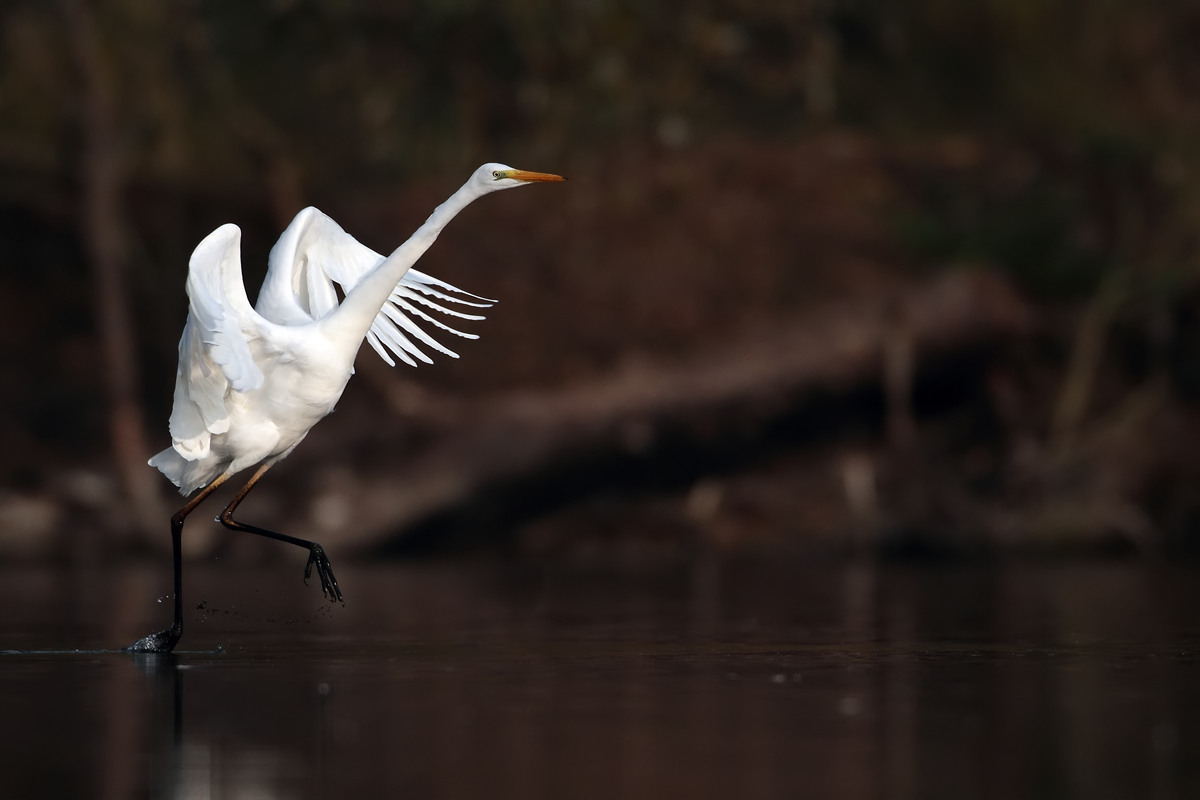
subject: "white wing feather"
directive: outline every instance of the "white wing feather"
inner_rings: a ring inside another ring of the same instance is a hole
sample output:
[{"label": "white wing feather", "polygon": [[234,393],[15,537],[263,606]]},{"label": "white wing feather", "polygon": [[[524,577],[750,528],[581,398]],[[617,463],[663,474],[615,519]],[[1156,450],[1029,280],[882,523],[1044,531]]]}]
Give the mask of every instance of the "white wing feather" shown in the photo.
[{"label": "white wing feather", "polygon": [[[346,294],[386,258],[350,237],[334,220],[311,206],[300,212],[284,232],[270,254],[267,276],[256,306],[257,312],[267,319],[280,324],[301,324],[321,319],[338,306],[337,286]],[[411,366],[432,361],[418,346],[418,342],[446,356],[457,358],[457,354],[439,343],[421,328],[418,322],[426,322],[442,330],[466,338],[478,336],[457,330],[415,307],[413,301],[444,315],[470,320],[482,320],[483,316],[456,311],[430,299],[476,308],[488,308],[495,302],[468,292],[411,268],[376,317],[366,337],[367,341],[386,363],[395,366],[393,355]]]},{"label": "white wing feather", "polygon": [[228,224],[217,229],[198,245],[191,258],[187,283],[189,313],[179,347],[179,361],[170,429],[175,451],[191,462],[208,456],[211,435],[227,432],[230,423],[225,403],[229,389],[249,392],[262,386],[263,374],[253,359],[248,339],[257,334],[256,315],[251,308],[245,294],[240,261],[240,231],[236,225]]}]

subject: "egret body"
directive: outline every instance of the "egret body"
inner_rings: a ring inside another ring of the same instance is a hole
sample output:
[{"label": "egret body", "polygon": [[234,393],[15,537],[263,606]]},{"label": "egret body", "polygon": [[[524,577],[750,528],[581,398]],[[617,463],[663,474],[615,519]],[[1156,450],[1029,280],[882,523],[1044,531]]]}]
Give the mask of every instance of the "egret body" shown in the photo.
[{"label": "egret body", "polygon": [[[451,219],[476,199],[494,191],[564,178],[491,163],[479,167],[462,187],[441,204],[404,244],[385,257],[360,244],[327,216],[312,207],[300,212],[273,247],[257,303],[251,307],[244,287],[240,259],[240,229],[226,223],[203,239],[191,256],[187,286],[189,310],[181,341],[170,429],[173,444],[149,460],[190,499],[171,519],[174,572],[174,618],[171,627],[138,640],[126,649],[133,652],[170,652],[182,634],[181,534],[186,517],[216,489],[242,470],[258,467],[217,519],[226,527],[307,548],[306,582],[315,568],[325,596],[341,602],[342,594],[322,545],[234,520],[234,511],[269,468],[290,454],[313,426],[333,410],[352,374],[355,357],[364,339],[392,366],[393,355],[411,364],[431,361],[420,346],[457,357],[422,329],[422,323],[473,339],[430,315],[430,311],[464,319],[482,319],[448,305],[476,310],[492,303],[411,268]],[[337,286],[345,296],[339,304]]]}]

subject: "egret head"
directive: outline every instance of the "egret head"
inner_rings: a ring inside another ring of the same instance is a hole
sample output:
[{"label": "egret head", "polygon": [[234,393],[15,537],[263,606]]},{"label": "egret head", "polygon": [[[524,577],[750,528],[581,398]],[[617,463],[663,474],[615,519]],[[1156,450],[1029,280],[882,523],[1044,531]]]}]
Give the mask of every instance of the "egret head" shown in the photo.
[{"label": "egret head", "polygon": [[479,167],[472,176],[470,182],[475,184],[480,193],[486,193],[502,189],[525,185],[537,182],[550,182],[565,181],[564,177],[554,174],[528,171],[518,169],[499,163],[488,163]]}]

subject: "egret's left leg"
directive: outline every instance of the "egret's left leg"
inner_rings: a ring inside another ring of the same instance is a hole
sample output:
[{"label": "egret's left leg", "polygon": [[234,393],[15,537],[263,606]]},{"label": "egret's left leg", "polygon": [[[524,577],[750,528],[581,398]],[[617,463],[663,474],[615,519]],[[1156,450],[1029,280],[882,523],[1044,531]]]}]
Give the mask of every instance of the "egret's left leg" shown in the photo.
[{"label": "egret's left leg", "polygon": [[343,598],[329,561],[321,545],[315,542],[294,537],[237,521],[232,516],[236,509],[271,466],[268,462],[260,466],[253,475],[216,519],[226,528],[266,537],[290,544],[306,548],[309,552],[309,558],[304,571],[304,580],[306,585],[315,566],[321,584],[323,594],[333,600],[344,602]]}]

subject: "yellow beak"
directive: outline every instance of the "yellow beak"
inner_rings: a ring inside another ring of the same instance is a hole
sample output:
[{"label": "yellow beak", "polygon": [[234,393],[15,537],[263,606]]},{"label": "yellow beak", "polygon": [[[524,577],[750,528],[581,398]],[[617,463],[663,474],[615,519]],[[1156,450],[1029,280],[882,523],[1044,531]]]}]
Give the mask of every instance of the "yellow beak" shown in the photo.
[{"label": "yellow beak", "polygon": [[527,171],[525,170],[515,169],[509,171],[506,177],[525,182],[553,182],[564,181],[567,179],[556,174]]}]

